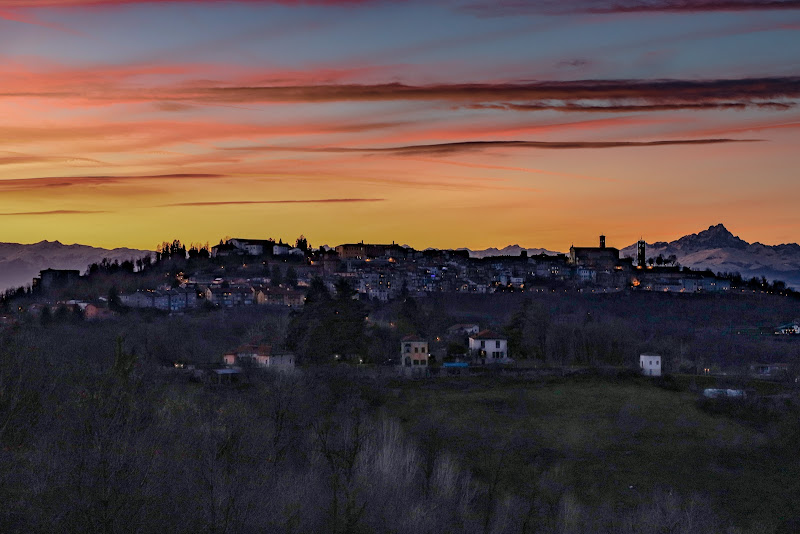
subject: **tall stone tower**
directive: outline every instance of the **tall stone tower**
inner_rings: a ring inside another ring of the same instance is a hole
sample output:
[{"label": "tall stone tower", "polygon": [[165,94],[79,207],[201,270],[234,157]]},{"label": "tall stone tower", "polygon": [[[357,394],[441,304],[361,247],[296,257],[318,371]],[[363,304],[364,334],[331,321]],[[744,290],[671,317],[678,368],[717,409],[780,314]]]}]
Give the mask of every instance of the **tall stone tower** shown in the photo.
[{"label": "tall stone tower", "polygon": [[599,248],[604,249],[606,245],[605,240],[606,235],[600,235],[599,238]]},{"label": "tall stone tower", "polygon": [[637,244],[637,262],[639,267],[644,268],[646,263],[646,242],[642,239],[640,239]]}]

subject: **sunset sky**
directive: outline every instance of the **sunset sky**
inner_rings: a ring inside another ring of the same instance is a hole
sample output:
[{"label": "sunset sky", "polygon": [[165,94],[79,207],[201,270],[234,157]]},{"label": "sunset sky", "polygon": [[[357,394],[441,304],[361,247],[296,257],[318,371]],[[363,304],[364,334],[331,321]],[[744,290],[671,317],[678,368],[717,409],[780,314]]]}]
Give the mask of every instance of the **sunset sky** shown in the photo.
[{"label": "sunset sky", "polygon": [[642,236],[649,241],[670,240],[721,222],[743,239],[771,244],[800,241],[800,0],[613,0],[289,1],[0,0],[0,242],[33,243],[44,239],[101,246],[152,249],[164,239],[214,244],[223,236],[293,240],[303,232],[313,246],[357,241],[402,243],[418,247],[500,247],[510,244],[564,251],[572,244],[593,245],[601,231],[611,246],[625,247]]}]

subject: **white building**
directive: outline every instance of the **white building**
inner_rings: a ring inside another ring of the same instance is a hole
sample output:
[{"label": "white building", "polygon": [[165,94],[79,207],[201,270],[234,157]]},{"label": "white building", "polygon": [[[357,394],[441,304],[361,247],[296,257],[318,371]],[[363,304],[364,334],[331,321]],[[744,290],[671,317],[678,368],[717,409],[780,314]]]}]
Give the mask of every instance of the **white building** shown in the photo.
[{"label": "white building", "polygon": [[478,324],[470,323],[460,323],[452,326],[448,328],[448,334],[452,336],[465,335],[476,335],[479,333],[480,329]]},{"label": "white building", "polygon": [[272,252],[274,256],[279,256],[289,254],[289,251],[293,248],[288,245],[280,244],[274,244],[273,247]]},{"label": "white building", "polygon": [[469,337],[469,349],[471,354],[483,364],[496,363],[511,363],[512,361],[508,354],[507,342],[507,338],[490,330],[484,330]]},{"label": "white building", "polygon": [[274,244],[274,242],[267,240],[246,239],[238,238],[232,238],[227,242],[249,255],[255,256],[259,256],[264,254],[268,247]]},{"label": "white building", "polygon": [[648,376],[661,376],[662,366],[662,359],[660,355],[646,354],[640,354],[640,369],[643,375]]}]

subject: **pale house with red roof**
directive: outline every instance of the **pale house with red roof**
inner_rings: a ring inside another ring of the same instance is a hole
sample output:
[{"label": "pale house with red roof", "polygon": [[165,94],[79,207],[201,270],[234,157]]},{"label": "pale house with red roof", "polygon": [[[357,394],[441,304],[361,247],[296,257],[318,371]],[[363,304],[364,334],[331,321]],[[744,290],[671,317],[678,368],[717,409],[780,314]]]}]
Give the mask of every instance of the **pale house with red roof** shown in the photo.
[{"label": "pale house with red roof", "polygon": [[513,362],[508,353],[508,341],[506,337],[490,330],[484,330],[469,337],[469,350],[476,360],[483,364],[500,363],[509,363]]}]

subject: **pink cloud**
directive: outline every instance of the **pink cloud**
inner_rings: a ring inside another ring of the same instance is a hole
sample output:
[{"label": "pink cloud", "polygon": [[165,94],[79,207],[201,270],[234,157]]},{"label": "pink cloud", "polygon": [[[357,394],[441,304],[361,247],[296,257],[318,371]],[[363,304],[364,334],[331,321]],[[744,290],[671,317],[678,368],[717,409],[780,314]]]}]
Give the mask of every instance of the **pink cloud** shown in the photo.
[{"label": "pink cloud", "polygon": [[[0,12],[0,19],[15,22],[42,27],[45,28],[75,35],[82,35],[81,33],[61,25],[45,22],[33,16],[5,10]],[[4,4],[0,3],[0,7]]]},{"label": "pink cloud", "polygon": [[[687,107],[756,107],[760,105],[792,105],[791,99],[800,98],[800,77],[781,77],[695,80],[652,79],[550,81],[409,85],[398,83],[359,84],[338,82],[360,76],[371,69],[346,68],[299,71],[250,70],[243,67],[195,64],[100,66],[73,68],[36,63],[24,66],[17,64],[0,67],[4,81],[0,97],[28,97],[55,98],[84,105],[106,105],[110,103],[167,102],[226,105],[278,103],[378,102],[403,101],[450,102],[457,105],[512,106],[570,111],[584,107],[591,111],[597,108],[628,110],[638,107],[668,108]],[[224,82],[200,81],[213,74],[227,78]]]},{"label": "pink cloud", "polygon": [[536,174],[543,174],[588,181],[609,182],[619,182],[619,179],[604,178],[586,175],[553,171],[533,168],[496,165],[485,164],[470,162],[462,162],[440,159],[412,158],[415,161],[420,161],[426,163],[443,164],[478,169],[497,170],[518,172]]},{"label": "pink cloud", "polygon": [[[119,5],[134,4],[179,3],[216,3],[220,0],[0,0],[0,7],[21,8],[64,7],[95,7],[104,6],[111,7]],[[231,0],[238,3],[251,4],[312,5],[349,6],[373,2],[375,0]]]}]

